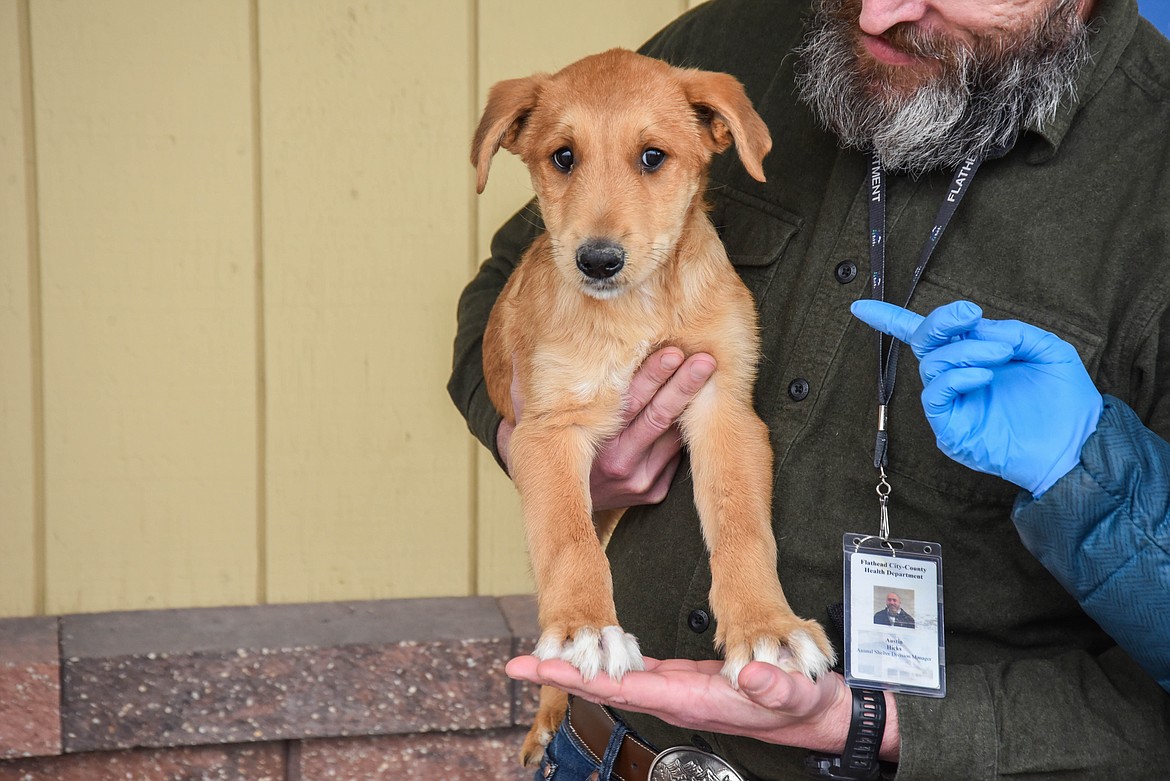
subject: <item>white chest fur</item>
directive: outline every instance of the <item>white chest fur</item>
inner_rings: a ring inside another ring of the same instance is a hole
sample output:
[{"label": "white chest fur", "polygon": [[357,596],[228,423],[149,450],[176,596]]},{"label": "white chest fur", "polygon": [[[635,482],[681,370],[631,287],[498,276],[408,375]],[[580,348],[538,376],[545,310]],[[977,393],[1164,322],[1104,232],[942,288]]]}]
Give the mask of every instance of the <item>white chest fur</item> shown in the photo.
[{"label": "white chest fur", "polygon": [[644,340],[623,350],[608,348],[593,349],[586,343],[555,349],[549,348],[541,349],[535,357],[538,365],[538,372],[549,388],[558,388],[576,404],[588,405],[598,399],[616,394],[620,397],[628,387],[635,371],[650,353],[653,345],[649,340]]}]

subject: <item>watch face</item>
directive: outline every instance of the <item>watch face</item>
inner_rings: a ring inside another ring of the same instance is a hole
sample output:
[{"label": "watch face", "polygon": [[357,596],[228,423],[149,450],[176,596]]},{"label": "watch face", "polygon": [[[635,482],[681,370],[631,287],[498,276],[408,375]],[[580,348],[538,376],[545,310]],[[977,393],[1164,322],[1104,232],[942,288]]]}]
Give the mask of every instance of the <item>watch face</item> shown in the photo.
[{"label": "watch face", "polygon": [[649,776],[650,781],[745,781],[742,777],[724,761],[716,755],[690,747],[674,747],[666,750],[656,756],[650,767]]}]

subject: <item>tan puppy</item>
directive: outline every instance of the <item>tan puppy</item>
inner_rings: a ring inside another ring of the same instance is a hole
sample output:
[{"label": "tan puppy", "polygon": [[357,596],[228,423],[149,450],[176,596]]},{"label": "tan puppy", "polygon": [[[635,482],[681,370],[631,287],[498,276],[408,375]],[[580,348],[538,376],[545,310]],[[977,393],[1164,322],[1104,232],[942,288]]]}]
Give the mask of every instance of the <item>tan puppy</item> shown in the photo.
[{"label": "tan puppy", "polygon": [[[676,345],[686,353],[708,352],[718,361],[715,374],[682,415],[680,427],[691,457],[695,497],[712,570],[710,605],[717,619],[715,642],[726,660],[722,671],[734,687],[740,670],[753,658],[816,677],[833,665],[834,652],[818,623],[798,618],[788,605],[777,577],[777,549],[771,526],[772,460],[768,431],[751,406],[758,354],[757,320],[751,296],[737,276],[707,215],[703,198],[710,158],[733,143],[748,174],[763,182],[762,160],[771,147],[770,135],[736,79],[725,74],[680,69],[628,51],[613,50],[578,61],[555,74],[499,82],[492,89],[471,150],[482,193],[492,157],[500,146],[520,156],[528,168],[547,230],[527,250],[492,311],[484,339],[484,367],[490,398],[506,420],[515,421],[510,391],[514,371],[525,406],[510,443],[510,471],[520,493],[543,630],[535,654],[570,661],[588,680],[602,670],[616,678],[643,666],[638,645],[618,624],[609,569],[602,544],[620,512],[594,518],[589,489],[590,470],[598,445],[618,432],[624,393],[641,362],[660,346]],[[536,759],[562,716],[564,698],[545,689],[542,708],[524,749],[525,760]]]}]

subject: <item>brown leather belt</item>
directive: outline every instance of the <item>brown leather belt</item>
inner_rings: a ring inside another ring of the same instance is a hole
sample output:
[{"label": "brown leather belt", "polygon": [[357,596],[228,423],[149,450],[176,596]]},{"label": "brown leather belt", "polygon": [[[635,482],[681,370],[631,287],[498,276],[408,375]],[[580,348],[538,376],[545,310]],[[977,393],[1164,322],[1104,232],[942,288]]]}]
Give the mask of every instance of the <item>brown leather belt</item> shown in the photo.
[{"label": "brown leather belt", "polygon": [[[600,705],[578,698],[571,698],[567,717],[569,726],[581,745],[585,747],[597,763],[601,763],[615,725],[614,717]],[[614,774],[623,781],[648,781],[650,768],[658,752],[628,732],[624,737],[614,765]]]},{"label": "brown leather belt", "polygon": [[[743,776],[717,755],[689,746],[679,746],[657,753],[651,746],[630,733],[626,733],[622,739],[612,771],[613,776],[622,781],[743,781]],[[598,765],[602,765],[616,721],[609,711],[599,705],[571,697],[567,719],[569,729]]]}]

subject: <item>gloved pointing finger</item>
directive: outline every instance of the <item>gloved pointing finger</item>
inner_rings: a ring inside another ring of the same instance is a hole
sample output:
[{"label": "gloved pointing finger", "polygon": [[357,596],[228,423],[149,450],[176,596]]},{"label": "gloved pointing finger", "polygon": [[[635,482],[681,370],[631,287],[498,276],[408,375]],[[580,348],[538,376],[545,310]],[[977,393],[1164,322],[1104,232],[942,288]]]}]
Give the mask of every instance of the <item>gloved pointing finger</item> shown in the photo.
[{"label": "gloved pointing finger", "polygon": [[888,303],[871,299],[863,299],[854,302],[850,307],[852,314],[875,329],[902,341],[908,343],[913,335],[925,318],[921,315]]},{"label": "gloved pointing finger", "polygon": [[965,334],[979,324],[982,318],[982,311],[977,305],[966,301],[957,301],[938,308],[925,317],[895,305],[873,300],[858,300],[851,305],[851,312],[860,319],[876,329],[910,345],[918,357]]}]

